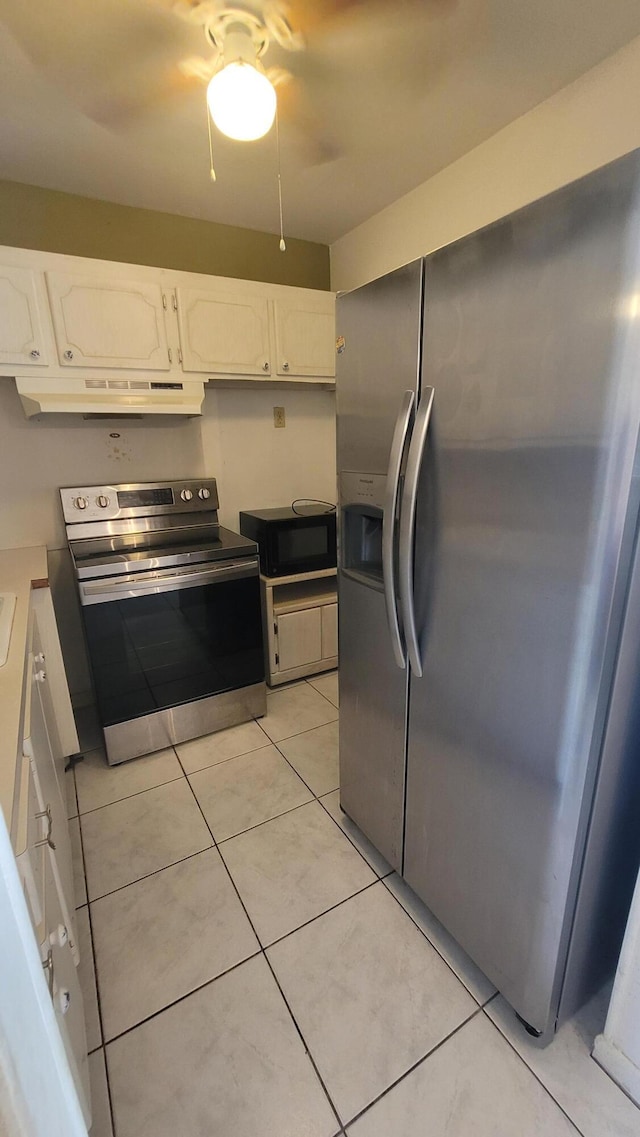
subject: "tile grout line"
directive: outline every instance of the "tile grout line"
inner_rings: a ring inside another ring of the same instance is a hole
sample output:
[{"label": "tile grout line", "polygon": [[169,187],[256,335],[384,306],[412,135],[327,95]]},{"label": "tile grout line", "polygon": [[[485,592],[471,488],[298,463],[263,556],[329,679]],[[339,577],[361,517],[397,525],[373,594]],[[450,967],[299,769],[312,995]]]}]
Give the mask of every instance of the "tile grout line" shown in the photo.
[{"label": "tile grout line", "polygon": [[[364,854],[358,847],[331,812],[323,802],[322,797],[330,795],[326,794],[316,798],[316,799],[340,831],[347,839],[365,861],[368,866],[374,873],[379,880],[382,880],[393,873],[393,869],[381,876],[377,872],[368,860]],[[331,793],[337,792],[334,790],[328,792]]]},{"label": "tile grout line", "polygon": [[238,961],[218,974],[208,979],[154,1011],[125,1029],[103,1042],[103,1049],[119,1041],[140,1027],[152,1021],[168,1010],[180,1004],[195,994],[200,992],[220,979],[230,974],[246,963],[261,956],[263,952],[258,939],[258,948],[249,955]]},{"label": "tile grout line", "polygon": [[[520,1053],[510,1039],[496,1022],[491,1019],[485,1008],[487,1004],[481,1008],[484,1018],[494,1027],[501,1037],[508,1045],[516,1056],[523,1064],[535,1080],[538,1083],[580,1136],[584,1137],[583,1131],[579,1128],[577,1124],[571,1117],[567,1111],[555,1097],[551,1091],[545,1084],[537,1073]],[[495,998],[501,992],[496,992]]]},{"label": "tile grout line", "polygon": [[84,842],[81,819],[78,814],[79,831],[82,859],[82,865],[84,876],[85,890],[87,898],[87,914],[91,944],[91,954],[95,987],[101,1039],[101,1046],[103,1053],[104,1068],[112,1132],[117,1137],[115,1121],[106,1052],[101,1000],[94,940],[91,907],[89,897],[84,848]]},{"label": "tile grout line", "polygon": [[169,863],[159,868],[134,879],[109,891],[87,900],[88,905],[100,903],[100,901],[140,882],[146,880],[163,872],[166,870],[202,854],[208,851],[212,848],[217,848],[215,843],[195,852],[187,855]]},{"label": "tile grout line", "polygon": [[[221,854],[220,853],[223,865],[233,888],[260,947],[260,953],[264,959],[272,975],[302,1043],[306,1054],[318,1079],[338,1123],[338,1134],[342,1126],[342,1122],[325,1084],[319,1072],[314,1059],[286,998],[264,948],[262,946],[260,938],[234,880]],[[190,787],[205,822],[214,840],[213,834],[192,787]]]},{"label": "tile grout line", "polygon": [[482,1008],[478,1006],[475,1010],[406,1070],[370,1102],[344,1124],[345,1130],[359,1120],[420,1066],[482,1012]]},{"label": "tile grout line", "polygon": [[147,787],[143,789],[134,791],[121,797],[84,811],[78,813],[78,816],[84,817],[115,805],[134,797],[140,796],[153,790],[180,780],[185,774],[181,766],[181,772],[176,776],[160,782],[155,785]]},{"label": "tile grout line", "polygon": [[[310,679],[306,679],[307,684],[314,690],[329,702],[334,709],[339,710],[339,704],[335,704],[329,697],[315,687],[313,683]],[[337,674],[337,669],[333,669],[325,672],[320,672],[317,677],[321,678],[328,675]]]},{"label": "tile grout line", "polygon": [[[461,978],[439,948],[432,940],[425,930],[421,927],[413,916],[404,906],[386,882],[389,876],[394,874],[392,873],[380,879],[388,893],[392,897],[433,949],[455,977],[464,987],[467,992],[478,1006],[480,1010],[497,995],[497,991],[492,995],[483,1003],[473,994],[464,979]],[[404,878],[399,877],[400,881]]]}]

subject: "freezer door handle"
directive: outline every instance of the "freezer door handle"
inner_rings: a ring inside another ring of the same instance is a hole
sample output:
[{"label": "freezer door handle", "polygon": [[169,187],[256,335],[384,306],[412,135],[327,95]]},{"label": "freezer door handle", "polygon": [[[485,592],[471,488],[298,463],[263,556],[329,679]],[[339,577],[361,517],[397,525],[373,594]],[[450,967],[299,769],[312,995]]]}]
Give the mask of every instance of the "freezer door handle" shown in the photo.
[{"label": "freezer door handle", "polygon": [[409,661],[413,671],[418,677],[422,677],[423,671],[415,617],[414,592],[414,545],[416,510],[418,486],[424,451],[429,429],[435,389],[425,386],[418,408],[408,455],[400,517],[399,550],[399,590],[401,611]]},{"label": "freezer door handle", "polygon": [[382,562],[385,605],[394,658],[399,668],[404,669],[406,665],[406,654],[401,635],[397,605],[397,595],[394,551],[395,547],[395,522],[398,505],[398,498],[402,460],[408,434],[415,396],[413,390],[405,390],[396,422],[391,447],[386,481],[382,530]]}]

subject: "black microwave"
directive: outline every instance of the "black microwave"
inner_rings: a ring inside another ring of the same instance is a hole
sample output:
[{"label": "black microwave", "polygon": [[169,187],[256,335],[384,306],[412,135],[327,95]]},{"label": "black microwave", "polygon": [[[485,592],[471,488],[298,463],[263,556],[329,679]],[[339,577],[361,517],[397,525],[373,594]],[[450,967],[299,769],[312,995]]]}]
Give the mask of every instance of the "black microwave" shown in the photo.
[{"label": "black microwave", "polygon": [[337,562],[336,525],[336,514],[325,507],[308,505],[303,507],[287,507],[239,512],[240,532],[258,543],[261,571],[265,576],[277,577],[297,574],[335,567]]}]

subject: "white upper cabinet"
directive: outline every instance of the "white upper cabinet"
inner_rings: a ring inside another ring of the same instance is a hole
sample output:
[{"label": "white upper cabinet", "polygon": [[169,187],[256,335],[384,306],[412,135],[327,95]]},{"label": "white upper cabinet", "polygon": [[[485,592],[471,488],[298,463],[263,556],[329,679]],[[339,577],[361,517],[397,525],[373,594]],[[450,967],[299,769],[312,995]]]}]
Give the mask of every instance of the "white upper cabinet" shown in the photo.
[{"label": "white upper cabinet", "polygon": [[222,287],[207,289],[176,288],[179,327],[183,369],[189,372],[267,376],[271,374],[268,301],[265,297]]},{"label": "white upper cabinet", "polygon": [[0,267],[0,364],[42,366],[48,363],[43,337],[42,324],[35,274],[32,270],[15,267]]},{"label": "white upper cabinet", "polygon": [[322,377],[335,377],[335,302],[332,294],[301,290],[297,290],[293,294],[274,298],[275,343],[276,347],[276,371],[279,376]]},{"label": "white upper cabinet", "polygon": [[167,370],[171,366],[164,316],[162,288],[158,284],[130,279],[75,275],[57,272],[47,272],[46,277],[59,362],[62,367]]}]

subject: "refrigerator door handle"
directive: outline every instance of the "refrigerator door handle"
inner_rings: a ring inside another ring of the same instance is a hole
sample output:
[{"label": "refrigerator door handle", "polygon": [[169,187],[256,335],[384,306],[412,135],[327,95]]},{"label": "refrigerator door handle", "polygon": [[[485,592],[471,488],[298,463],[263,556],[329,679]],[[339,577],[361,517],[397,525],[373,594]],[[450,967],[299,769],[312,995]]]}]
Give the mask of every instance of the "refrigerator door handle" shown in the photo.
[{"label": "refrigerator door handle", "polygon": [[395,526],[402,460],[414,404],[415,396],[413,390],[405,390],[395,426],[390,453],[386,482],[382,531],[382,559],[384,594],[387,619],[394,657],[399,668],[404,669],[406,665],[406,654],[401,635],[398,615],[394,557],[395,537]]},{"label": "refrigerator door handle", "polygon": [[425,387],[418,408],[408,455],[400,517],[399,550],[399,590],[401,611],[409,660],[412,670],[418,677],[422,677],[423,671],[415,617],[414,594],[414,541],[418,482],[429,428],[435,391],[432,387]]}]

